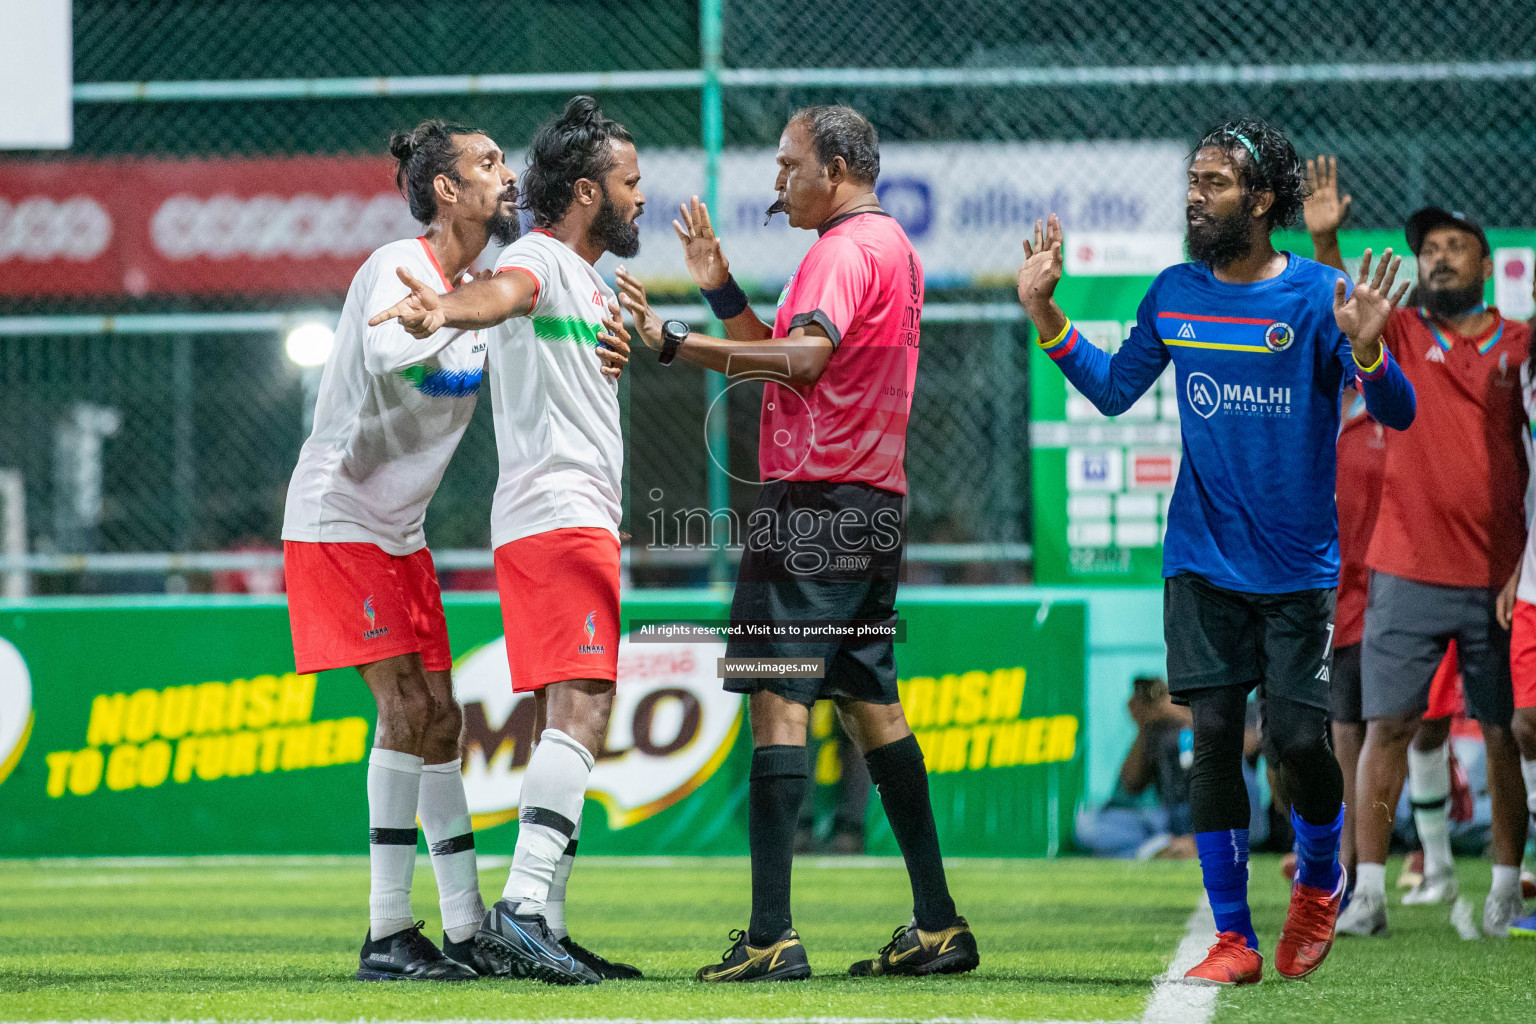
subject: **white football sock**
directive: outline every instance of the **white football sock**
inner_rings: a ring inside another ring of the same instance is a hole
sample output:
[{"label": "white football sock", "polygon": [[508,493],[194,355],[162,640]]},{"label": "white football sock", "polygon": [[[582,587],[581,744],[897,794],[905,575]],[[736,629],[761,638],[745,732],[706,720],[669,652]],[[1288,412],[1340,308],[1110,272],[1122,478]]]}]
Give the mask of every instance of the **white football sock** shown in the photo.
[{"label": "white football sock", "polygon": [[1408,783],[1414,821],[1424,852],[1424,872],[1426,876],[1442,876],[1452,871],[1454,863],[1449,841],[1449,807],[1450,785],[1449,752],[1447,743],[1431,751],[1421,751],[1410,745],[1408,752]]},{"label": "white football sock", "polygon": [[474,839],[461,772],[461,761],[456,759],[445,763],[423,766],[418,804],[418,815],[429,847],[438,888],[443,927],[448,940],[461,942],[473,935],[486,912],[479,892]]},{"label": "white football sock", "polygon": [[1536,760],[1521,758],[1521,769],[1525,784],[1528,810],[1532,815],[1536,815]]},{"label": "white football sock", "polygon": [[554,936],[559,939],[567,938],[569,933],[565,920],[564,906],[567,886],[573,867],[581,831],[581,819],[577,819],[574,833],[557,865],[546,902],[544,914],[546,922]]},{"label": "white football sock", "polygon": [[416,811],[424,759],[417,756],[375,747],[370,754],[367,778],[370,836],[370,936],[376,940],[409,928],[414,924],[410,901],[410,891],[417,847]]},{"label": "white football sock", "polygon": [[581,813],[587,782],[595,762],[592,754],[579,742],[555,728],[545,730],[527,765],[521,793],[518,838],[503,898],[518,904],[520,914],[543,914],[558,865],[574,835]]},{"label": "white football sock", "polygon": [[1511,892],[1520,893],[1520,869],[1518,865],[1502,865],[1494,864],[1492,868],[1492,876],[1491,895]]},{"label": "white football sock", "polygon": [[1373,893],[1385,900],[1385,865],[1361,862],[1356,866],[1356,893]]}]

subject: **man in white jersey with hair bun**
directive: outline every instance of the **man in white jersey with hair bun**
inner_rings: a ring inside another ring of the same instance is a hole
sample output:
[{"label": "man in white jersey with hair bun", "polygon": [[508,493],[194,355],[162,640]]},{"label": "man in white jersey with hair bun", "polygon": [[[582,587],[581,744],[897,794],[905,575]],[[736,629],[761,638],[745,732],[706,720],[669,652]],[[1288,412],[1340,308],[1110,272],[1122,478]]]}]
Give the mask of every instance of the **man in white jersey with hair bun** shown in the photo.
[{"label": "man in white jersey with hair bun", "polygon": [[623,453],[617,386],[601,374],[602,356],[622,363],[628,342],[612,291],[592,267],[605,251],[628,258],[639,252],[638,218],[644,203],[634,143],[627,129],[603,115],[592,98],[579,95],[534,134],[523,179],[524,206],[533,213],[534,230],[502,253],[495,276],[445,295],[414,280],[410,297],[373,317],[376,324],[396,317],[417,338],[452,329],[488,331],[492,395],[500,470],[492,510],[492,536],[513,689],[536,694],[536,744],[523,779],[517,844],[504,896],[487,914],[475,939],[477,956],[496,973],[569,985],[640,976],[638,969],[608,961],[573,942],[564,924],[564,896],[578,843],[586,784],[606,734],[615,688],[619,631],[619,537]]},{"label": "man in white jersey with hair bun", "polygon": [[[356,976],[361,980],[466,980],[474,978],[472,938],[483,914],[458,748],[462,714],[452,695],[450,652],[438,582],[423,531],[424,513],[471,417],[485,366],[486,339],[472,332],[446,330],[418,339],[396,324],[368,325],[369,313],[410,293],[397,270],[402,267],[444,292],[468,279],[467,270],[492,238],[504,246],[518,236],[516,179],[495,142],[481,131],[433,120],[391,138],[390,149],[413,216],[428,227],[422,236],[389,243],[372,254],[352,281],[321,382],[312,433],[303,448],[289,488],[282,535],[297,671],[307,673],[355,665],[377,700],[378,726],[368,771],[371,879],[369,927]],[[417,929],[410,902],[419,819],[426,835],[438,884],[445,935],[441,951]]]}]

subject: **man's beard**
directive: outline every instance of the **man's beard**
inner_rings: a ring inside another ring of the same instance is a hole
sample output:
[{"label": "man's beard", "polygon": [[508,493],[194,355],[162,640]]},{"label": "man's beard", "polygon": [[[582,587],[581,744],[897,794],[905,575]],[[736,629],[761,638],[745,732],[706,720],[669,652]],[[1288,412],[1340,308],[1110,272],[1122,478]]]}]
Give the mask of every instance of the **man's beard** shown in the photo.
[{"label": "man's beard", "polygon": [[1462,315],[1483,301],[1484,288],[1481,283],[1469,285],[1463,288],[1435,289],[1426,282],[1421,282],[1418,291],[1419,303],[1434,316],[1443,319],[1452,319]]},{"label": "man's beard", "polygon": [[1251,247],[1250,229],[1253,197],[1245,194],[1238,209],[1226,217],[1208,218],[1199,226],[1192,223],[1188,224],[1187,251],[1192,261],[1220,269],[1249,254]]},{"label": "man's beard", "polygon": [[595,218],[589,231],[589,238],[604,250],[622,258],[633,258],[640,252],[640,234],[636,223],[624,219],[605,191]]},{"label": "man's beard", "polygon": [[[520,237],[521,231],[520,213],[517,207],[517,192],[513,189],[498,201],[495,213],[485,222],[488,235],[495,244],[502,247],[509,245]],[[512,208],[510,213],[503,212],[503,205],[508,199],[512,202]]]}]

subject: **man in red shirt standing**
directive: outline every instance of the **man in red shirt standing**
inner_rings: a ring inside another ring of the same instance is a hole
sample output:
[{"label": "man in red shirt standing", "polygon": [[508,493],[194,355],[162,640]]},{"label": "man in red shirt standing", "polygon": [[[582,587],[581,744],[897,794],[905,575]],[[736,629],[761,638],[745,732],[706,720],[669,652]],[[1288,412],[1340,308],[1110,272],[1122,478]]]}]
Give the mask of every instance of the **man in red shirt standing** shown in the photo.
[{"label": "man in red shirt standing", "polygon": [[1369,571],[1365,564],[1365,555],[1379,506],[1386,445],[1385,428],[1366,412],[1363,397],[1353,388],[1344,389],[1340,434],[1337,442],[1339,486],[1337,490],[1341,566],[1333,638],[1334,647],[1330,699],[1331,734],[1344,779],[1345,820],[1341,837],[1340,860],[1353,880],[1356,874],[1355,815],[1355,780],[1365,729],[1361,708],[1361,646]]},{"label": "man in red shirt standing", "polygon": [[[879,170],[878,137],[867,119],[847,106],[819,106],[794,113],[779,141],[776,212],[786,212],[791,225],[820,234],[786,287],[772,327],[757,318],[730,272],[704,207],[695,199],[675,224],[691,272],[729,338],[702,337],[676,321],[661,322],[647,304],[642,284],[619,268],[620,302],[630,310],[642,339],[669,364],[674,356],[734,378],[765,379],[760,434],[761,495],[750,517],[730,622],[779,629],[897,625],[895,600],[904,540],[906,432],[916,375],[923,288],[922,265],[900,225],[881,209],[874,189]],[[833,698],[843,725],[863,753],[910,874],[915,912],[875,957],[852,964],[851,975],[928,975],[967,972],[980,963],[975,939],[947,889],[923,756],[899,703],[892,631],[815,639],[730,637],[728,657],[790,662],[820,659],[824,674],[727,679],[727,689],[748,694],[754,747],[749,796],[752,920],[719,962],[700,969],[699,981],[724,982],[807,978],[811,970],[790,916],[790,872],[797,815],[807,784],[806,732],[809,709],[818,698]]]},{"label": "man in red shirt standing", "polygon": [[[1394,309],[1382,338],[1420,395],[1418,419],[1388,445],[1380,506],[1365,562],[1372,572],[1362,648],[1362,712],[1368,723],[1357,786],[1362,813],[1357,818],[1358,879],[1353,901],[1339,919],[1340,932],[1372,936],[1386,932],[1385,863],[1394,812],[1406,772],[1409,745],[1428,706],[1431,682],[1451,640],[1456,641],[1469,715],[1479,721],[1486,741],[1494,836],[1493,886],[1484,908],[1484,933],[1501,936],[1524,913],[1518,871],[1526,834],[1526,811],[1519,757],[1510,726],[1513,710],[1508,633],[1497,610],[1513,602],[1512,579],[1526,541],[1523,502],[1527,476],[1520,439],[1524,424],[1518,376],[1530,349],[1528,325],[1506,320],[1482,301],[1485,282],[1494,271],[1483,229],[1465,216],[1430,207],[1413,214],[1406,226],[1408,245],[1419,259],[1418,308]],[[1353,485],[1341,477],[1340,490]]]},{"label": "man in red shirt standing", "polygon": [[[1356,878],[1356,777],[1366,728],[1362,710],[1361,673],[1364,618],[1370,577],[1367,556],[1380,504],[1387,446],[1385,428],[1366,413],[1363,397],[1346,387],[1340,421],[1337,498],[1341,564],[1333,640],[1334,652],[1330,694],[1331,735],[1344,778],[1345,819],[1341,838],[1340,861],[1348,869],[1351,886]],[[1457,893],[1449,835],[1451,776],[1448,747],[1451,717],[1461,705],[1455,644],[1452,640],[1431,685],[1426,713],[1408,751],[1410,797],[1426,864],[1434,866],[1402,900],[1405,904],[1453,901]],[[1336,233],[1348,218],[1351,196],[1339,196],[1336,158],[1320,157],[1306,162],[1310,193],[1304,204],[1305,225],[1314,242],[1315,258],[1347,274]]]}]

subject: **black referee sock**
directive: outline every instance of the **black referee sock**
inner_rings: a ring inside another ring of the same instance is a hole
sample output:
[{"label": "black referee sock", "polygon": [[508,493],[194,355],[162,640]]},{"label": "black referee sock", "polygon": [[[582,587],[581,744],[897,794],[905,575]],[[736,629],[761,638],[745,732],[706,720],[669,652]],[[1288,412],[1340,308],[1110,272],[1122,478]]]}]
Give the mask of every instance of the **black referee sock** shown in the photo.
[{"label": "black referee sock", "polygon": [[761,948],[776,942],[791,925],[790,891],[794,840],[799,811],[808,783],[808,758],[805,746],[771,745],[754,749],[749,785],[749,831],[752,877],[752,909],[748,932],[748,944]]},{"label": "black referee sock", "polygon": [[957,918],[956,908],[947,886],[930,798],[927,774],[923,754],[915,736],[909,735],[865,754],[870,776],[880,795],[884,809],[906,864],[913,892],[915,921],[923,931],[937,931],[952,926]]}]

